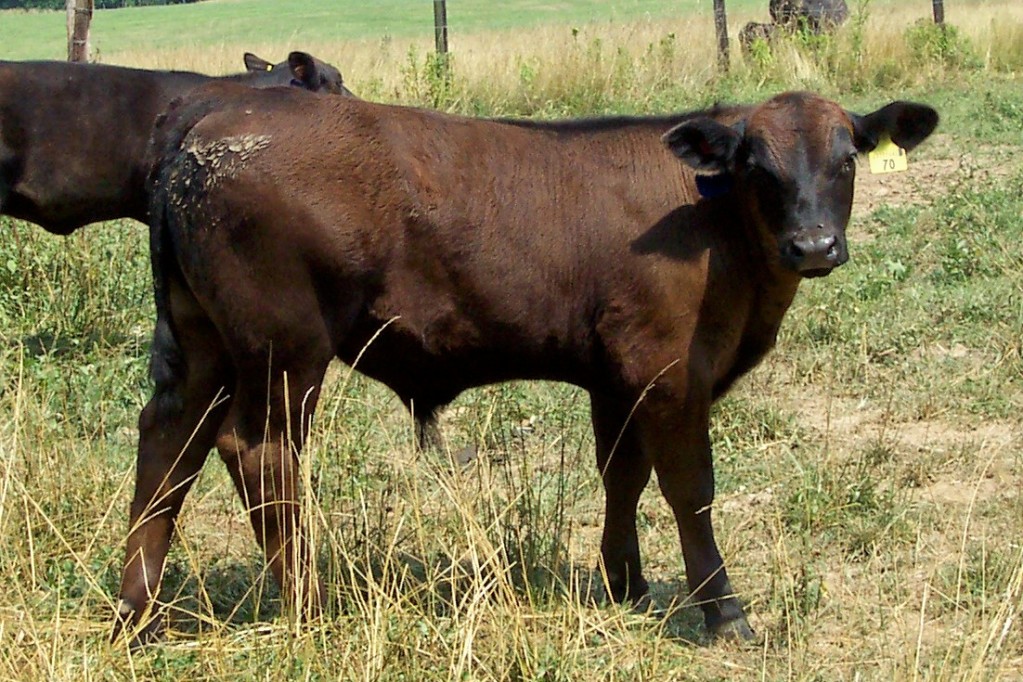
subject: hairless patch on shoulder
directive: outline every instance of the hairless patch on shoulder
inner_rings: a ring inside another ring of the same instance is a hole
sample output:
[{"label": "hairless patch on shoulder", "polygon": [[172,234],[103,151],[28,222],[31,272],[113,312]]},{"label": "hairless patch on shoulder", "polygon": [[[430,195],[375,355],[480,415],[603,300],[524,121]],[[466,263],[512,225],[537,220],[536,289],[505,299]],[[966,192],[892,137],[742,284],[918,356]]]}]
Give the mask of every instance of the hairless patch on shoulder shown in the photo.
[{"label": "hairless patch on shoulder", "polygon": [[268,135],[244,134],[246,135],[231,136],[210,140],[195,136],[186,143],[185,151],[192,156],[195,164],[206,169],[204,186],[208,189],[213,188],[220,179],[231,177],[241,169],[253,155],[264,149],[270,144],[272,137]]}]

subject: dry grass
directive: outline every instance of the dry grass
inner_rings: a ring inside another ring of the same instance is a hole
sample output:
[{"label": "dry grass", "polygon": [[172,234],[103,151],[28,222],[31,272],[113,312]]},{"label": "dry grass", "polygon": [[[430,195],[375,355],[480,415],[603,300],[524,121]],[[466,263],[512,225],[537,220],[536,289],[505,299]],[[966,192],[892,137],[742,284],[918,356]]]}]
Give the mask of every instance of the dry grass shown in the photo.
[{"label": "dry grass", "polygon": [[[1019,546],[1022,433],[1012,422],[994,422],[980,432],[946,423],[904,424],[893,414],[864,407],[832,390],[820,393],[819,410],[798,410],[800,385],[777,381],[790,365],[778,357],[740,391],[716,422],[724,489],[718,500],[719,537],[762,640],[751,646],[705,642],[697,610],[685,605],[673,519],[653,490],[641,502],[641,539],[653,588],[651,612],[637,612],[600,604],[600,576],[594,570],[601,510],[581,399],[572,390],[540,387],[488,390],[460,402],[444,426],[455,443],[478,442],[479,458],[462,471],[413,454],[408,420],[382,390],[357,382],[346,396],[332,379],[305,471],[311,525],[324,552],[321,566],[340,607],[321,622],[301,626],[279,615],[273,586],[254,552],[248,525],[223,469],[213,462],[187,505],[165,589],[176,623],[167,643],[140,654],[105,646],[130,479],[127,443],[116,465],[86,445],[71,454],[50,452],[68,441],[18,443],[47,418],[23,408],[4,438],[5,465],[0,478],[4,572],[11,579],[0,610],[0,674],[6,679],[86,679],[130,676],[205,679],[341,678],[346,679],[881,679],[1013,679],[1023,663],[1023,638],[1018,627],[1023,594],[1023,552]],[[859,507],[849,490],[872,490],[877,504]],[[907,485],[900,471],[923,467],[922,480]],[[35,468],[40,456],[63,460],[64,466]],[[17,394],[26,406],[39,398],[27,386]]]},{"label": "dry grass", "polygon": [[[926,58],[906,38],[907,26],[930,21],[927,3],[850,2],[854,18],[832,37],[809,49],[799,40],[781,43],[767,59],[743,58],[735,35],[748,19],[767,20],[766,16],[737,13],[729,17],[732,30],[732,75],[723,85],[716,72],[714,32],[709,15],[687,15],[671,21],[659,19],[619,24],[553,25],[521,30],[461,35],[452,38],[453,83],[442,88],[431,76],[429,56],[433,48],[432,37],[295,45],[228,44],[154,53],[118,53],[105,56],[107,61],[153,68],[184,68],[222,74],[240,69],[242,51],[249,50],[277,60],[288,49],[303,49],[340,66],[352,88],[364,97],[385,101],[437,105],[469,113],[567,114],[583,105],[596,110],[628,108],[637,111],[664,110],[701,104],[711,97],[766,89],[805,88],[833,94],[877,88],[914,88],[948,78],[949,62]],[[979,68],[1011,73],[1023,70],[1023,4],[1003,0],[999,2],[950,2],[946,18],[962,38]]]},{"label": "dry grass", "polygon": [[[300,626],[279,613],[278,601],[224,468],[212,460],[187,501],[163,594],[176,613],[168,643],[136,653],[105,643],[119,578],[133,470],[136,416],[146,396],[145,353],[151,310],[145,237],[135,225],[109,224],[60,241],[4,219],[0,265],[0,538],[0,680],[167,679],[565,680],[730,679],[767,680],[1014,680],[1023,675],[1023,438],[1018,417],[1023,401],[1023,317],[1020,142],[1023,108],[1016,74],[1023,64],[1019,3],[948,3],[949,18],[969,42],[975,62],[950,65],[961,51],[922,58],[901,30],[928,6],[870,15],[857,49],[855,26],[814,50],[784,44],[764,63],[745,64],[737,54],[728,80],[714,75],[710,30],[696,21],[583,27],[575,38],[567,27],[456,38],[453,86],[446,90],[429,75],[426,44],[395,41],[299,46],[343,66],[354,90],[368,96],[486,114],[667,110],[726,96],[750,100],[783,87],[810,87],[862,100],[942,90],[943,136],[919,156],[951,170],[910,172],[904,179],[862,183],[852,262],[827,280],[804,286],[775,353],[716,410],[713,435],[718,470],[717,537],[761,639],[751,646],[706,642],[699,612],[685,603],[680,553],[672,517],[652,485],[641,502],[640,540],[653,593],[649,612],[603,605],[596,563],[602,507],[584,396],[564,386],[513,384],[469,392],[447,411],[443,428],[455,448],[472,443],[480,456],[464,471],[414,454],[409,418],[386,391],[337,369],[330,377],[305,462],[307,508],[337,607],[321,622]],[[186,53],[108,55],[108,61],[218,72],[239,68],[241,47],[226,45]],[[274,59],[291,45],[244,46]]]}]

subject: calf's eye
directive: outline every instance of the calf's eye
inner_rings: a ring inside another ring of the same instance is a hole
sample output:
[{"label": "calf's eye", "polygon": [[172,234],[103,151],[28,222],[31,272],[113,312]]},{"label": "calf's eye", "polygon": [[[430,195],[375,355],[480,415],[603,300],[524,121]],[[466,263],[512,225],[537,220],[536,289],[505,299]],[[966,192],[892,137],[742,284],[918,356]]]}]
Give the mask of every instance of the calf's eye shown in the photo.
[{"label": "calf's eye", "polygon": [[841,168],[841,174],[846,175],[853,173],[855,169],[856,163],[856,155],[850,155],[844,162]]}]

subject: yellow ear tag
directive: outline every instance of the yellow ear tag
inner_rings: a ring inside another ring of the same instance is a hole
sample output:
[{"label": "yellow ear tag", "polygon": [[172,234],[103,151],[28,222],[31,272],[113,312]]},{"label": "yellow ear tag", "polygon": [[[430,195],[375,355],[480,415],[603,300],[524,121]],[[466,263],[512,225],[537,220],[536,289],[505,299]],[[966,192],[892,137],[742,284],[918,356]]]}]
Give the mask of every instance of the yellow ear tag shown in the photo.
[{"label": "yellow ear tag", "polygon": [[867,154],[871,173],[876,174],[907,171],[908,166],[908,157],[906,151],[895,144],[889,137],[885,136],[872,151]]}]

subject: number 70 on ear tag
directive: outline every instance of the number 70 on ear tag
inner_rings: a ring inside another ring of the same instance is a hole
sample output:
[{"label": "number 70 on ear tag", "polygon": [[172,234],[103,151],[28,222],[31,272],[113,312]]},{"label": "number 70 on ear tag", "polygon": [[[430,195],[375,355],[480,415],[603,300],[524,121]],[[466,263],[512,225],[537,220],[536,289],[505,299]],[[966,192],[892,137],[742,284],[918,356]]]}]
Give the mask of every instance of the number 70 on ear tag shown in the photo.
[{"label": "number 70 on ear tag", "polygon": [[906,151],[895,144],[887,135],[878,144],[875,149],[868,153],[868,159],[871,173],[876,174],[906,171],[908,167],[908,157]]}]

